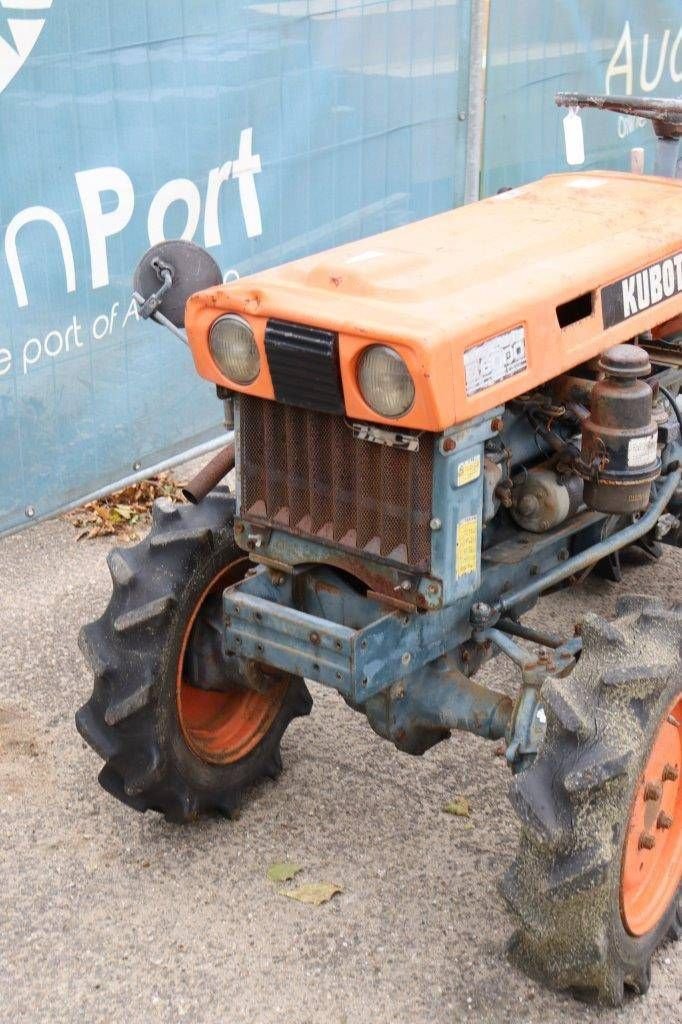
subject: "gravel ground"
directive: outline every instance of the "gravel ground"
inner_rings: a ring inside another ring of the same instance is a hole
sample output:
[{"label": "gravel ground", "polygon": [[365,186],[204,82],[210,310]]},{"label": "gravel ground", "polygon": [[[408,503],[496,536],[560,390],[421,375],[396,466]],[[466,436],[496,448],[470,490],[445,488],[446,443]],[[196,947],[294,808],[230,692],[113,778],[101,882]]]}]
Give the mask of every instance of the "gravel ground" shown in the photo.
[{"label": "gravel ground", "polygon": [[[2,673],[0,692],[0,1014],[1,1022],[201,1022],[313,1024],[480,1021],[554,1024],[586,1021],[671,1024],[682,1019],[682,951],[666,946],[656,955],[651,993],[618,1011],[599,1012],[542,989],[508,965],[503,950],[513,926],[495,886],[513,854],[517,831],[506,797],[507,771],[490,744],[459,735],[418,760],[394,751],[334,694],[312,685],[315,706],[311,718],[295,721],[283,742],[284,773],[278,783],[261,785],[236,822],[214,819],[183,828],[124,809],[97,786],[98,760],[76,734],[72,716],[91,688],[76,642],[79,625],[100,612],[109,594],[105,540],[77,543],[72,526],[55,520],[0,542]],[[579,589],[548,596],[529,620],[567,627],[588,608],[611,615],[617,588],[592,580]],[[317,909],[283,898],[265,875],[270,864],[287,859],[304,866],[298,880],[336,882],[344,892]],[[682,552],[668,550],[656,566],[639,561],[629,572],[626,589],[678,595]],[[468,797],[473,811],[469,819],[444,815],[441,805],[459,794]],[[497,686],[514,684],[501,661],[485,672]]]}]

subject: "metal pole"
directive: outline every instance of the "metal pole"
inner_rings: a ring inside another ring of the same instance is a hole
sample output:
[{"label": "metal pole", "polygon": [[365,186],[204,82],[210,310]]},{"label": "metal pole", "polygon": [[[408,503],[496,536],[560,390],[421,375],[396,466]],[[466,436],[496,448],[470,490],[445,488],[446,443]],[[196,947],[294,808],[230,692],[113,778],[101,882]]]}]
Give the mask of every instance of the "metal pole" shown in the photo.
[{"label": "metal pole", "polygon": [[469,55],[469,78],[464,196],[465,203],[475,202],[480,197],[480,180],[483,156],[485,106],[486,69],[488,50],[488,37],[490,0],[471,0],[470,48]]},{"label": "metal pole", "polygon": [[181,463],[205,456],[224,446],[235,438],[233,432],[228,432],[180,453],[144,467],[125,477],[114,481],[67,504],[41,515],[38,509],[36,514],[22,524],[15,526],[0,534],[1,538],[17,533],[29,526],[57,517],[91,502],[99,500],[116,491],[145,480],[152,476],[172,468]]}]

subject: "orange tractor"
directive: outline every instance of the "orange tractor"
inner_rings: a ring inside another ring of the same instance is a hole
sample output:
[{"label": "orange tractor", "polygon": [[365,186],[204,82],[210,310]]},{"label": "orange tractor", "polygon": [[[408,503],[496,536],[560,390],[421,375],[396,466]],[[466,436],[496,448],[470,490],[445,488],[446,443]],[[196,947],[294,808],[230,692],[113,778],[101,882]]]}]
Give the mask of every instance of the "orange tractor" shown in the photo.
[{"label": "orange tractor", "polygon": [[[114,591],[104,615],[83,629],[82,646],[96,676],[93,694],[77,715],[78,730],[105,761],[99,781],[130,807],[187,822],[206,812],[232,813],[250,786],[281,771],[280,740],[291,719],[311,710],[306,678],[333,688],[401,751],[418,755],[459,729],[505,743],[513,806],[520,819],[520,849],[502,889],[519,922],[510,950],[515,961],[547,983],[605,1003],[621,1004],[626,990],[646,991],[654,948],[682,933],[682,603],[624,593],[614,622],[588,613],[566,639],[521,622],[542,592],[598,571],[620,581],[619,551],[636,544],[655,558],[663,541],[679,545],[682,493],[682,180],[677,180],[682,102],[570,96],[563,103],[608,107],[652,118],[659,142],[657,175],[574,173],[552,176],[465,207],[225,285],[211,256],[190,243],[163,242],[143,258],[134,281],[141,311],[188,339],[198,373],[215,384],[236,439],[188,487],[189,505],[157,501],[148,539],[108,556]],[[514,699],[475,680],[477,670],[492,656],[506,657],[519,669]],[[235,465],[235,493],[219,484]]]}]

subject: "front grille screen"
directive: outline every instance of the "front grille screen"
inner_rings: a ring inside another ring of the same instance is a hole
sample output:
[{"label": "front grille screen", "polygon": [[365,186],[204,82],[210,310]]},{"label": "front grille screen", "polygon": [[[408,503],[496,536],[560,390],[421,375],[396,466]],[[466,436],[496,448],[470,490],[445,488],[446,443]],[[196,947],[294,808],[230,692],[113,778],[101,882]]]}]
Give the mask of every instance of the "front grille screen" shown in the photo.
[{"label": "front grille screen", "polygon": [[354,438],[343,417],[242,395],[240,401],[240,454],[241,514],[253,520],[271,523],[298,534],[316,537],[355,551],[363,550],[423,571],[429,569],[433,448],[430,435],[423,435],[418,452],[412,452]]}]

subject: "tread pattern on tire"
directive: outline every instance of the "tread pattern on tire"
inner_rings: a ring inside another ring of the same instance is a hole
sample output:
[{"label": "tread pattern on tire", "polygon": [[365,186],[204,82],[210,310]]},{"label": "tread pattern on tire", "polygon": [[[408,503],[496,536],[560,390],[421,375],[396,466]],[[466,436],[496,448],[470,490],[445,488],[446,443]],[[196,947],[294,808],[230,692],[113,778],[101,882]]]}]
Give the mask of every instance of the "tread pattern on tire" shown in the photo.
[{"label": "tread pattern on tire", "polygon": [[502,884],[502,891],[519,925],[510,943],[511,959],[532,975],[558,989],[567,989],[582,997],[611,1005],[621,1005],[626,987],[643,993],[649,985],[651,955],[662,939],[678,939],[682,931],[682,884],[666,916],[651,934],[635,939],[623,928],[619,909],[620,861],[631,802],[654,733],[663,713],[681,691],[680,642],[682,635],[682,605],[668,606],[658,599],[625,594],[617,606],[617,621],[610,623],[591,613],[582,622],[583,651],[574,671],[563,680],[548,679],[540,693],[547,719],[546,739],[534,763],[511,783],[510,799],[522,823],[519,852]]},{"label": "tread pattern on tire", "polygon": [[199,760],[185,747],[182,758],[177,757],[179,726],[173,723],[175,709],[168,706],[176,672],[180,639],[191,607],[187,602],[188,591],[198,594],[215,572],[244,554],[233,542],[234,499],[226,488],[217,488],[199,506],[177,505],[163,497],[153,504],[151,533],[135,547],[112,550],[107,558],[113,586],[111,598],[102,616],[81,629],[79,645],[94,674],[93,694],[75,715],[78,732],[105,762],[98,779],[105,790],[135,810],[158,810],[170,821],[187,822],[206,812],[220,812],[230,817],[239,804],[244,790],[261,778],[276,778],[282,767],[279,741],[292,719],[309,713],[313,702],[303,680],[292,676],[285,699],[269,732],[249,754],[233,765],[213,766]]}]

